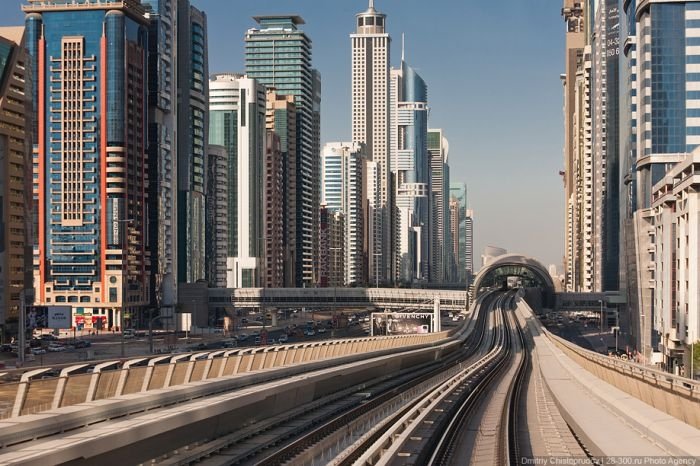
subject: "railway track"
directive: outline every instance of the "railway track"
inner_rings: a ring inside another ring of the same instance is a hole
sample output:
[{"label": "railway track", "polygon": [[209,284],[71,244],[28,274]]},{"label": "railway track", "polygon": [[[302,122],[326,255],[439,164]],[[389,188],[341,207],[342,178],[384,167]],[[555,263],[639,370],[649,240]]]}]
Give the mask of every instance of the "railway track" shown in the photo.
[{"label": "railway track", "polygon": [[420,464],[444,465],[457,464],[516,464],[519,453],[517,430],[520,391],[529,363],[522,332],[513,315],[508,309],[512,303],[512,294],[499,295],[488,308],[493,330],[487,352],[471,364],[465,365],[460,372],[416,402],[388,427],[343,452],[340,457],[328,464],[353,465],[397,465]]},{"label": "railway track", "polygon": [[[472,331],[466,336],[461,349],[448,357],[425,366],[407,371],[397,378],[377,381],[374,385],[365,384],[347,389],[306,406],[300,407],[292,413],[226,436],[178,449],[166,458],[153,459],[155,464],[177,465],[192,464],[210,465],[225,464],[249,464],[272,465],[297,463],[299,457],[314,451],[325,451],[320,445],[334,443],[336,452],[341,449],[340,435],[348,442],[376,424],[377,419],[391,418],[403,410],[424,393],[459,371],[460,365],[470,364],[480,357],[478,353],[483,350],[488,321],[486,312],[478,312]],[[334,455],[329,453],[328,460]],[[347,429],[350,424],[354,429]]]}]

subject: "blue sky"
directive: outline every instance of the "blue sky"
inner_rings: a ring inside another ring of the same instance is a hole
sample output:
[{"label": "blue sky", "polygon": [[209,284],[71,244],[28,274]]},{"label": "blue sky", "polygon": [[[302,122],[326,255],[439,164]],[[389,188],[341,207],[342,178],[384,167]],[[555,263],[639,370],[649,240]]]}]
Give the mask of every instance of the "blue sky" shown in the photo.
[{"label": "blue sky", "polygon": [[[564,24],[560,16],[561,3],[548,0],[431,0],[375,0],[375,7],[387,15],[388,30],[392,37],[392,65],[398,66],[401,50],[401,32],[406,36],[406,61],[422,75],[428,85],[431,127],[444,129],[450,145],[451,180],[467,182],[471,207],[475,210],[475,266],[480,267],[480,255],[485,245],[494,245],[535,257],[545,264],[555,263],[560,271],[563,251],[563,184],[558,172],[563,166],[562,88],[559,77],[564,65]],[[348,140],[350,136],[350,35],[354,30],[354,15],[367,9],[367,0],[192,0],[193,4],[208,14],[210,72],[243,71],[243,38],[246,30],[254,26],[253,15],[291,13],[301,15],[307,21],[303,28],[313,41],[313,64],[322,73],[322,142]],[[21,0],[2,0],[1,26],[22,24]]]}]

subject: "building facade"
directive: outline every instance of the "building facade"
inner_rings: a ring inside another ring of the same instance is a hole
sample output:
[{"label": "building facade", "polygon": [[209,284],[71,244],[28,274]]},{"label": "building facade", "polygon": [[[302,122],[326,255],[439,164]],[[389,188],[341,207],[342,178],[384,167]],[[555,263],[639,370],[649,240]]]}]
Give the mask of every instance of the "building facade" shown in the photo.
[{"label": "building facade", "polygon": [[210,287],[226,288],[226,282],[228,247],[228,164],[229,158],[225,147],[212,144],[208,144],[209,151],[207,159],[206,222],[207,241],[205,246],[206,260],[206,280]]},{"label": "building facade", "polygon": [[192,283],[205,278],[205,250],[206,234],[205,229],[206,161],[209,125],[208,120],[208,62],[207,27],[206,14],[190,5],[189,0],[178,0],[177,21],[177,82],[178,86],[177,153],[177,179],[178,197],[177,201],[178,243],[178,282],[183,283]]},{"label": "building facade", "polygon": [[281,146],[281,138],[274,131],[266,130],[265,137],[264,182],[263,212],[264,252],[263,250],[264,264],[262,286],[268,288],[277,288],[284,287],[284,262],[285,254],[284,221],[283,161]]},{"label": "building facade", "polygon": [[274,132],[280,139],[280,148],[283,174],[282,179],[282,187],[283,197],[281,205],[283,212],[283,226],[282,230],[284,241],[283,277],[284,287],[296,287],[296,233],[300,227],[297,226],[297,209],[296,205],[297,187],[296,178],[297,174],[296,139],[297,135],[296,124],[296,108],[293,95],[278,95],[273,89],[267,88],[266,130]]},{"label": "building facade", "polygon": [[319,177],[314,175],[318,170],[319,146],[320,137],[316,133],[320,127],[320,105],[320,77],[311,67],[311,39],[298,27],[305,23],[300,16],[260,16],[254,18],[260,27],[249,29],[245,36],[246,51],[245,56],[246,74],[265,86],[274,88],[278,95],[293,95],[296,108],[296,128],[297,132],[296,147],[296,215],[297,219],[295,237],[296,258],[295,273],[296,286],[311,286],[314,282],[314,262],[316,234],[313,230],[318,227],[319,205],[313,202],[318,199]]},{"label": "building facade", "polygon": [[403,61],[400,68],[391,70],[391,90],[390,94],[391,122],[391,165],[396,181],[396,230],[395,246],[397,253],[397,281],[406,284],[425,282],[429,279],[430,237],[431,225],[430,198],[430,161],[427,149],[427,86],[419,74]]},{"label": "building facade", "polygon": [[25,6],[27,42],[32,70],[36,70],[37,97],[36,190],[38,201],[38,231],[34,257],[35,304],[65,303],[73,307],[73,325],[86,327],[98,319],[110,328],[131,324],[137,312],[149,303],[150,252],[146,245],[147,229],[147,89],[148,25],[145,9],[137,2],[109,3],[90,2],[76,3],[46,1]]},{"label": "building facade", "polygon": [[700,341],[700,148],[677,164],[653,187],[652,202],[656,243],[653,266],[655,272],[654,317],[654,329],[660,335],[658,351],[663,354],[663,364],[666,370],[678,373],[683,366],[688,377],[691,365],[689,345]]},{"label": "building facade", "polygon": [[151,252],[151,298],[162,319],[172,318],[177,302],[177,178],[176,153],[177,145],[176,134],[178,113],[177,108],[177,40],[175,34],[175,23],[177,16],[177,0],[142,0],[144,6],[149,7],[148,104],[148,158],[149,248]]},{"label": "building facade", "polygon": [[464,283],[473,270],[469,265],[473,256],[468,256],[468,243],[467,189],[466,184],[457,182],[451,182],[449,198],[450,200],[450,221],[452,233],[452,253],[455,270],[451,282],[457,282]]},{"label": "building facade", "polygon": [[364,244],[365,220],[365,208],[366,202],[364,192],[366,165],[366,160],[363,147],[360,143],[348,142],[332,142],[324,145],[322,152],[322,185],[321,201],[329,212],[339,212],[343,214],[345,226],[344,245],[345,256],[344,260],[345,268],[344,283],[347,285],[367,283],[365,248]]},{"label": "building facade", "polygon": [[[392,270],[394,265],[392,200],[393,194],[389,134],[390,108],[389,110],[390,52],[391,39],[386,30],[386,15],[375,10],[373,0],[370,0],[369,7],[366,11],[356,15],[356,32],[350,35],[352,51],[352,75],[351,84],[352,106],[352,140],[365,145],[368,160],[377,163],[379,186],[377,212],[379,219],[371,223],[374,230],[369,234],[369,273],[371,282],[393,280]],[[378,270],[380,277],[373,277]]]},{"label": "building facade", "polygon": [[9,323],[14,326],[19,320],[22,293],[32,288],[32,267],[33,207],[31,170],[32,164],[32,143],[35,131],[32,100],[33,92],[30,63],[25,48],[24,27],[7,27],[0,29],[0,322],[3,332],[7,332]]},{"label": "building facade", "polygon": [[431,238],[430,281],[437,283],[446,282],[449,275],[450,257],[451,231],[449,227],[450,212],[449,207],[449,196],[450,188],[448,159],[449,145],[442,129],[428,129],[427,136],[427,149],[430,160],[431,196]]}]

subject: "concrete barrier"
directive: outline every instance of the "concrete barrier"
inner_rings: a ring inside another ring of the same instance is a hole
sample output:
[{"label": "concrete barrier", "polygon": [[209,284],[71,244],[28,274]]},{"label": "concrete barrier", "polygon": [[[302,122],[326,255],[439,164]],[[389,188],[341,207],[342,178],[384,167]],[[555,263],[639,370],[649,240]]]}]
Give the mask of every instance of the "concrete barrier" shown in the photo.
[{"label": "concrete barrier", "polygon": [[118,361],[109,361],[96,365],[91,374],[72,374],[85,366],[72,366],[64,369],[60,377],[42,380],[37,378],[49,368],[25,373],[35,375],[24,377],[19,383],[0,384],[0,419],[40,412],[52,408],[62,407],[134,393],[139,393],[187,384],[192,381],[198,381],[266,369],[270,369],[328,359],[388,350],[399,351],[403,349],[440,342],[453,337],[458,330],[454,328],[440,333],[420,335],[400,335],[384,337],[367,337],[339,340],[328,340],[277,346],[215,351],[151,357],[145,365],[146,358],[137,358],[122,363]]}]

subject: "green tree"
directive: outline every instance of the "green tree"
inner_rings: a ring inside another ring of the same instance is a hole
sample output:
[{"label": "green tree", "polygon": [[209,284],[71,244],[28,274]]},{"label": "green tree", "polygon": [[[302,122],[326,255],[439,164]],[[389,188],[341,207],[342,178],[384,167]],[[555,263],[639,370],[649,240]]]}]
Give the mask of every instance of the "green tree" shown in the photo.
[{"label": "green tree", "polygon": [[[693,375],[700,375],[700,341],[697,341],[691,345],[688,345],[687,349],[688,353],[688,358],[689,364],[691,361],[692,356],[692,362],[687,369],[687,373],[690,378],[694,378]],[[690,374],[691,367],[694,374]]]}]

